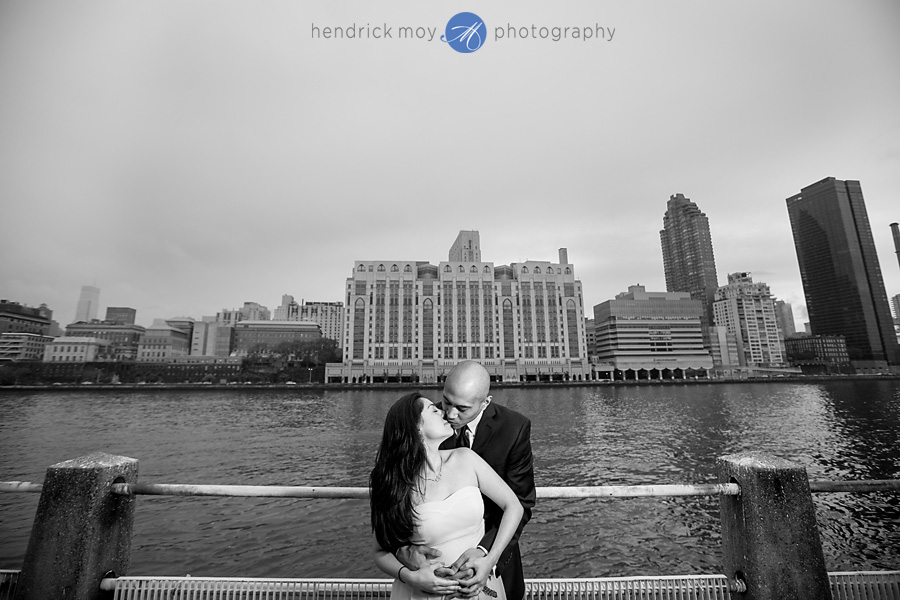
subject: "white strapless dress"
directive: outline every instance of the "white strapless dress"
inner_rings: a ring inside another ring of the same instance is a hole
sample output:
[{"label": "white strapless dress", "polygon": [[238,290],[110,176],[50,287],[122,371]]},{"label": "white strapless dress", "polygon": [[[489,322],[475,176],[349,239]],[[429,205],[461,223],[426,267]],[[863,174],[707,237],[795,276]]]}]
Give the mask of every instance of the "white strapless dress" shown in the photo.
[{"label": "white strapless dress", "polygon": [[[443,500],[422,503],[415,507],[418,523],[411,541],[415,544],[420,544],[436,548],[441,551],[440,562],[450,566],[466,550],[477,546],[484,535],[484,507],[480,489],[476,486],[466,486],[458,490]],[[425,594],[396,579],[392,585],[391,600],[416,600],[433,599],[442,597]]]}]

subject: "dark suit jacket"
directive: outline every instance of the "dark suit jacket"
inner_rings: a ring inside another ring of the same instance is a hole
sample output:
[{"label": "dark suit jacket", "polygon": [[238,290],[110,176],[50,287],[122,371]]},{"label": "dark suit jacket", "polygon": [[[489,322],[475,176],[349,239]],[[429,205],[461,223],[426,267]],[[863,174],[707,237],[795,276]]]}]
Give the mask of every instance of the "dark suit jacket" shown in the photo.
[{"label": "dark suit jacket", "polygon": [[[531,423],[529,419],[517,412],[492,402],[484,411],[476,432],[472,447],[503,479],[517,496],[524,509],[523,517],[512,540],[502,554],[497,566],[497,571],[503,578],[508,600],[522,600],[525,592],[524,578],[518,539],[524,526],[530,519],[536,496],[533,469],[533,460],[530,437]],[[502,510],[492,501],[485,497],[485,535],[481,544],[487,548],[491,548],[502,518]],[[453,448],[456,439],[450,438],[443,443],[441,448]]]}]

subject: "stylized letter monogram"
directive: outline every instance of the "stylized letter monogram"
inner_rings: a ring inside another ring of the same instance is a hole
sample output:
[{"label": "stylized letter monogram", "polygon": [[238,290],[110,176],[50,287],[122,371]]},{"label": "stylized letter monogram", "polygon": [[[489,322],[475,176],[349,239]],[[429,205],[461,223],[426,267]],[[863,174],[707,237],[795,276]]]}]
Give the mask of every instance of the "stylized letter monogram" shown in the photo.
[{"label": "stylized letter monogram", "polygon": [[447,24],[445,34],[441,36],[441,40],[449,44],[451,48],[461,53],[470,53],[479,49],[485,41],[483,34],[486,30],[483,20],[473,13],[463,12],[452,17]]}]

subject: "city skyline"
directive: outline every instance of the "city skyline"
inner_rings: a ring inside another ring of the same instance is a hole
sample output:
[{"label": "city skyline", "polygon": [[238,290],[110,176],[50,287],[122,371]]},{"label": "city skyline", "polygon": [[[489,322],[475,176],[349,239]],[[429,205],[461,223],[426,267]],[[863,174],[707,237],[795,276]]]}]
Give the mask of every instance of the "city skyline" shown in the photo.
[{"label": "city skyline", "polygon": [[447,6],[389,2],[218,4],[213,10],[199,2],[122,4],[93,0],[75,5],[39,0],[0,6],[0,199],[0,296],[34,307],[46,302],[62,326],[73,320],[80,287],[91,284],[101,289],[101,310],[111,306],[134,307],[139,325],[177,316],[203,317],[253,301],[274,309],[284,293],[312,301],[344,301],[343,285],[357,260],[442,260],[459,231],[479,231],[484,259],[498,265],[549,258],[564,246],[584,287],[585,311],[637,283],[652,291],[666,290],[659,235],[668,197],[680,193],[697,203],[709,219],[719,283],[732,272],[749,272],[792,306],[799,330],[806,320],[803,291],[784,198],[823,177],[861,181],[888,297],[900,293],[900,279],[889,224],[900,219],[895,195],[900,175],[900,83],[898,72],[900,5],[887,1],[725,5],[701,2],[523,4],[506,1],[459,7],[479,14],[487,24],[605,25],[617,31],[611,42],[494,41],[469,56],[435,42],[311,39],[309,27],[380,21],[441,26],[453,15]]}]

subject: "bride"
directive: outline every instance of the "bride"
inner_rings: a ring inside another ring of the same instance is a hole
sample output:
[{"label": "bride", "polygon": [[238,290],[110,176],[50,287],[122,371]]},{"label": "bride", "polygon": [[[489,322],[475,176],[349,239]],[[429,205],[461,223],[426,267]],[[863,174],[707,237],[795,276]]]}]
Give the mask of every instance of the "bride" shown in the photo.
[{"label": "bride", "polygon": [[[381,444],[370,478],[371,521],[376,543],[374,556],[377,567],[394,579],[391,600],[423,599],[433,596],[469,596],[476,590],[466,589],[476,582],[476,578],[457,580],[449,578],[447,567],[466,550],[477,547],[484,532],[482,493],[505,511],[492,550],[473,562],[480,563],[475,572],[485,572],[496,565],[502,551],[512,538],[524,511],[514,493],[484,460],[468,448],[438,450],[441,442],[453,435],[453,429],[445,419],[443,411],[416,391],[402,397],[387,412]],[[448,563],[433,561],[414,572],[405,566],[393,555],[398,549],[409,544],[426,545],[437,549]],[[475,568],[474,564],[465,564],[462,568]]]}]

